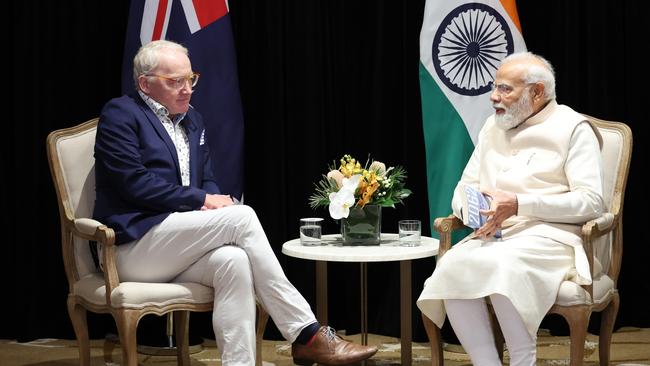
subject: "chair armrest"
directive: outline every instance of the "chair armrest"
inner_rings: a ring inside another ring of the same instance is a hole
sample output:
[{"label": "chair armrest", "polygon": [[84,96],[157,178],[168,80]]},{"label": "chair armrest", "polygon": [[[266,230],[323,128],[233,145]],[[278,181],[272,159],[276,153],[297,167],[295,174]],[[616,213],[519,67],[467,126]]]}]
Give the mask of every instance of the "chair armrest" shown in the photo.
[{"label": "chair armrest", "polygon": [[96,241],[102,245],[102,268],[104,275],[106,290],[106,301],[109,306],[111,305],[111,297],[112,292],[119,284],[119,277],[117,272],[115,256],[115,234],[113,229],[96,220],[88,218],[80,218],[74,220],[71,230],[73,234],[86,239]]},{"label": "chair armrest", "polygon": [[461,220],[452,214],[448,216],[436,218],[434,221],[434,230],[440,234],[440,241],[439,245],[438,258],[441,258],[444,253],[452,247],[451,233],[456,230],[464,227],[462,220]]},{"label": "chair armrest", "polygon": [[114,231],[102,223],[96,220],[88,218],[82,218],[78,219],[74,219],[72,231],[76,235],[89,240],[93,240],[101,243],[105,246],[110,246],[114,245]]},{"label": "chair armrest", "polygon": [[[593,277],[594,259],[594,253],[592,241],[597,238],[602,236],[612,231],[615,227],[617,217],[611,213],[608,212],[595,219],[589,221],[582,225],[581,231],[582,235],[583,245],[588,261],[589,267],[589,272]],[[589,294],[593,300],[593,284],[588,285],[581,285]]]},{"label": "chair armrest", "polygon": [[614,229],[616,220],[616,216],[613,214],[608,212],[597,218],[589,221],[582,225],[582,237],[585,242],[590,241],[603,235],[608,233]]},{"label": "chair armrest", "polygon": [[77,230],[88,235],[94,235],[97,229],[104,224],[96,220],[87,218],[74,219],[74,225]]}]

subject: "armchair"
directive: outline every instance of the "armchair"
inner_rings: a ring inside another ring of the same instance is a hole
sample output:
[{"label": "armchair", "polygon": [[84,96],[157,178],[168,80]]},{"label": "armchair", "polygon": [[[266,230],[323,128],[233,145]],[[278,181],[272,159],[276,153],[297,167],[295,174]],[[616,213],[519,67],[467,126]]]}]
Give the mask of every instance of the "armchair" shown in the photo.
[{"label": "armchair", "polygon": [[[570,331],[570,366],[582,365],[588,324],[592,311],[602,312],[599,341],[599,355],[600,365],[609,365],[611,339],[619,304],[617,281],[621,267],[623,243],[623,229],[622,220],[624,196],[632,150],[632,132],[628,126],[620,122],[606,121],[584,115],[599,131],[603,140],[603,145],[601,150],[604,178],[603,192],[607,213],[582,225],[582,233],[583,245],[588,258],[593,280],[592,284],[581,286],[571,281],[565,281],[561,284],[555,303],[548,312],[561,315],[567,321]],[[451,248],[451,232],[463,226],[462,221],[452,215],[447,217],[434,219],[434,228],[440,235],[439,257]],[[440,331],[431,320],[422,314],[424,325],[430,341],[433,366],[442,366],[444,362]],[[503,360],[503,337],[494,315],[492,321],[498,351]]]},{"label": "armchair", "polygon": [[[60,218],[62,251],[66,276],[69,286],[67,303],[68,311],[78,342],[81,366],[90,366],[90,353],[86,311],[112,314],[117,326],[122,352],[122,363],[131,366],[137,366],[136,330],[139,320],[146,314],[162,315],[173,312],[177,346],[178,365],[190,365],[188,341],[189,311],[206,312],[213,310],[213,289],[197,283],[157,283],[121,282],[116,269],[115,248],[115,235],[112,229],[91,218],[95,197],[94,159],[93,152],[98,118],[96,118],[73,127],[54,131],[48,135],[46,145],[49,164],[57,196]],[[262,366],[261,353],[262,336],[269,314],[257,303],[257,350],[256,365]],[[95,268],[88,244],[89,240],[103,244],[102,258],[104,268],[103,272]]]}]

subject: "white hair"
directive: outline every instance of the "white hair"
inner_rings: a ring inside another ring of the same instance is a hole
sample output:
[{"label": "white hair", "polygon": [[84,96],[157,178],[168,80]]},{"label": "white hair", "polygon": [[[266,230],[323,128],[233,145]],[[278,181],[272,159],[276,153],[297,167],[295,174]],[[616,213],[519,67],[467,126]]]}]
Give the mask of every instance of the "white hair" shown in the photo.
[{"label": "white hair", "polygon": [[175,42],[164,40],[156,40],[141,46],[135,56],[133,62],[133,76],[136,87],[137,90],[138,86],[138,79],[141,75],[145,75],[151,72],[158,64],[163,50],[168,49],[172,49],[181,52],[187,56],[189,53],[185,47]]},{"label": "white hair", "polygon": [[541,56],[535,54],[530,52],[518,52],[508,56],[501,61],[501,65],[515,61],[527,61],[534,59],[542,63],[543,67],[536,63],[528,63],[523,66],[523,80],[526,84],[531,83],[536,83],[541,82],[544,86],[544,93],[545,101],[556,99],[555,82],[555,73],[552,64]]}]

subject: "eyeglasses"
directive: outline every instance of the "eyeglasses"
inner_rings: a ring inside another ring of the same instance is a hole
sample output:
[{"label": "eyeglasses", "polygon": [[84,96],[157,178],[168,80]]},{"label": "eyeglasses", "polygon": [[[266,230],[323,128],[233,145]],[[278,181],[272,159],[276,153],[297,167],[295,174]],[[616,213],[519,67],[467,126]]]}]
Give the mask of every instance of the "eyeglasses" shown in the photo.
[{"label": "eyeglasses", "polygon": [[178,90],[183,88],[186,84],[186,82],[189,83],[192,88],[196,86],[199,79],[200,73],[195,72],[191,74],[186,76],[174,78],[164,76],[155,74],[146,74],[143,76],[151,77],[155,77],[166,81],[167,85],[171,88]]},{"label": "eyeglasses", "polygon": [[515,89],[511,86],[506,84],[499,84],[493,83],[492,88],[492,92],[496,92],[497,94],[505,96],[509,94]]},{"label": "eyeglasses", "polygon": [[[503,84],[503,83],[499,84],[493,83],[492,88],[492,92],[496,92],[498,95],[505,96],[509,95],[514,89],[514,87],[507,84]],[[535,83],[528,83],[523,86],[526,87],[530,85],[537,84]]]}]

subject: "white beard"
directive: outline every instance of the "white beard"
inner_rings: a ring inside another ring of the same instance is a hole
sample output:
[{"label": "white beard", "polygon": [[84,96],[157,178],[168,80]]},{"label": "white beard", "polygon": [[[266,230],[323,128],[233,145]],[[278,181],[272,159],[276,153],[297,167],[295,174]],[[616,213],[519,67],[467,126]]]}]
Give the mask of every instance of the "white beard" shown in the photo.
[{"label": "white beard", "polygon": [[494,104],[493,107],[498,108],[503,108],[506,112],[500,115],[495,113],[495,123],[497,127],[503,130],[509,130],[519,125],[529,116],[533,113],[533,107],[530,102],[530,97],[526,89],[518,101],[508,108],[500,104]]}]

